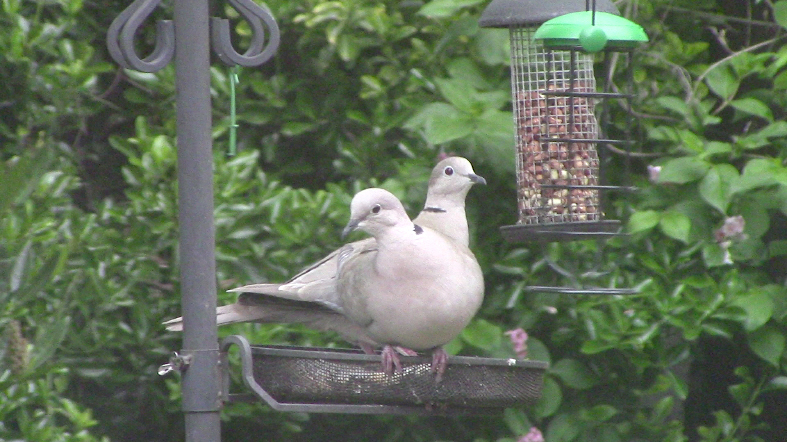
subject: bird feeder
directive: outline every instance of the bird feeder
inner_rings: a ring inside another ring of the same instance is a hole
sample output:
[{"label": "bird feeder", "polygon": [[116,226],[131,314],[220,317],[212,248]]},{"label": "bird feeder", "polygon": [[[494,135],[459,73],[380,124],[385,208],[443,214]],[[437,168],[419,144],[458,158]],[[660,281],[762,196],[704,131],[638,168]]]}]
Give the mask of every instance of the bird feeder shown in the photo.
[{"label": "bird feeder", "polygon": [[630,84],[625,92],[611,91],[611,84],[605,84],[602,92],[597,91],[594,54],[601,51],[609,61],[613,52],[626,52],[627,68],[630,68],[630,52],[636,44],[648,40],[641,27],[619,16],[615,7],[609,0],[589,2],[585,0],[532,1],[493,0],[481,16],[480,25],[486,27],[506,27],[510,30],[512,94],[515,130],[518,220],[516,225],[502,227],[501,231],[508,241],[566,241],[614,236],[620,232],[620,221],[606,219],[603,207],[605,192],[624,187],[605,185],[602,168],[606,147],[626,152],[631,143],[627,134],[621,141],[606,137],[603,121],[608,115],[608,101],[614,99],[631,100]]},{"label": "bird feeder", "polygon": [[[274,346],[253,346],[242,336],[229,336],[222,341],[221,371],[223,380],[222,395],[225,402],[261,400],[277,411],[371,414],[450,414],[487,413],[505,407],[533,405],[541,396],[544,373],[548,367],[547,362],[518,359],[500,359],[454,356],[450,357],[443,378],[438,382],[430,367],[432,357],[402,356],[403,371],[388,375],[381,371],[381,359],[379,355],[368,355],[356,350]],[[240,359],[242,381],[251,393],[230,393],[230,370],[227,354],[232,347],[237,347]]]}]

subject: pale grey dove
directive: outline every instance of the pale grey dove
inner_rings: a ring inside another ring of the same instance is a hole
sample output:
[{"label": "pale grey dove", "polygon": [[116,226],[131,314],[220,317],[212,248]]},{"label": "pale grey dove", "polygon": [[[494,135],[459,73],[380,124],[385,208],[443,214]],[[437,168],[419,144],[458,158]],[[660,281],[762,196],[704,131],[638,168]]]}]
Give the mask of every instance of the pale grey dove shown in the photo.
[{"label": "pale grey dove", "polygon": [[[356,268],[357,264],[376,257],[379,248],[374,237],[346,245],[303,271],[284,284],[254,284],[230,290],[240,293],[237,303],[217,308],[217,320],[219,325],[246,321],[303,323],[315,329],[335,331],[350,341],[358,343],[368,352],[372,346],[387,342],[380,341],[364,326],[357,321],[347,320],[342,303],[342,291],[346,286],[339,275],[339,269]],[[434,168],[431,176],[424,210],[413,222],[418,225],[445,234],[455,246],[468,251],[468,231],[464,208],[465,196],[474,183],[486,183],[483,178],[475,174],[469,162],[462,157],[451,157],[442,161]],[[181,317],[165,322],[170,330],[182,330]],[[398,364],[397,355],[385,354],[388,362]],[[414,354],[406,348],[395,347],[404,354]],[[444,352],[437,352],[438,359],[445,358]],[[413,348],[426,349],[422,344]],[[438,362],[438,368],[445,367]],[[390,347],[385,348],[390,353]]]}]

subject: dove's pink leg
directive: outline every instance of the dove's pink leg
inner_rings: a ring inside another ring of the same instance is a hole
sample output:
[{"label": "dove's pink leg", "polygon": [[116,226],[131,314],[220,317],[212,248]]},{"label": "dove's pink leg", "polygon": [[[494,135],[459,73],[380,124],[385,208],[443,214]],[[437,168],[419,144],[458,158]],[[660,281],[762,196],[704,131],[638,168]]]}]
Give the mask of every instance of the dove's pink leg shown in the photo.
[{"label": "dove's pink leg", "polygon": [[418,354],[416,351],[400,346],[394,346],[394,349],[399,353],[405,356],[418,356]]},{"label": "dove's pink leg", "polygon": [[444,373],[446,369],[448,355],[442,347],[438,347],[433,350],[432,356],[431,371],[436,373],[436,382],[440,382]]},{"label": "dove's pink leg", "polygon": [[370,355],[371,355],[375,354],[375,347],[367,343],[362,342],[358,344],[361,348],[364,353]]},{"label": "dove's pink leg", "polygon": [[394,374],[394,367],[398,373],[402,371],[402,367],[400,359],[393,347],[389,345],[385,345],[383,349],[381,354],[382,360],[382,364],[383,372],[389,375]]}]

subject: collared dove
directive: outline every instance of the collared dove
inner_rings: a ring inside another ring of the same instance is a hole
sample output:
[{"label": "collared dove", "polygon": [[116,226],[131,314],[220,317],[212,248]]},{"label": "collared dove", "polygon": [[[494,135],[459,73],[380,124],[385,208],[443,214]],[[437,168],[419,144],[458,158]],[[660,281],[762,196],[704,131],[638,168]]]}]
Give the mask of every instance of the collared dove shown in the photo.
[{"label": "collared dove", "polygon": [[[217,308],[217,321],[219,325],[241,322],[284,322],[301,323],[316,329],[336,331],[349,341],[357,343],[366,351],[381,343],[355,322],[347,320],[340,308],[340,296],[337,279],[340,262],[350,268],[358,257],[376,256],[378,249],[375,237],[347,244],[301,272],[284,284],[253,284],[229,290],[240,293],[237,303]],[[413,222],[417,225],[443,234],[453,243],[466,249],[469,242],[468,228],[464,210],[466,195],[474,183],[486,183],[483,178],[475,174],[469,161],[460,157],[449,157],[436,165],[431,175],[424,209]],[[181,317],[165,322],[169,330],[182,330]],[[396,347],[402,354],[414,354],[406,348]],[[388,360],[398,365],[398,358],[388,355]],[[444,359],[446,354],[437,352],[438,356]]]},{"label": "collared dove", "polygon": [[377,243],[377,253],[353,254],[352,244],[340,249],[337,278],[338,300],[333,309],[364,328],[368,336],[384,346],[383,363],[385,371],[391,372],[394,366],[401,368],[394,346],[417,350],[434,349],[432,367],[440,377],[445,368],[447,355],[441,347],[457,336],[475,315],[483,299],[484,288],[482,271],[469,248],[428,227],[421,226],[410,220],[399,200],[389,192],[372,187],[356,194],[351,204],[351,218],[344,232],[360,229],[373,236]]}]

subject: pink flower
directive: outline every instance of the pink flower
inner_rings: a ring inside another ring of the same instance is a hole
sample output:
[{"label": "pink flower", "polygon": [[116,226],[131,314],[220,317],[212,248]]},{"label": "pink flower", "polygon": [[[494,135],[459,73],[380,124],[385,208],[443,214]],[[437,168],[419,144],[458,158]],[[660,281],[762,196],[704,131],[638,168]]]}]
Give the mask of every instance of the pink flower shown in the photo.
[{"label": "pink flower", "polygon": [[511,342],[518,357],[523,359],[527,357],[527,342],[528,336],[526,332],[521,328],[517,328],[506,332],[504,334],[509,336]]},{"label": "pink flower", "polygon": [[536,427],[532,427],[529,432],[525,435],[520,437],[516,442],[546,442],[540,430]]},{"label": "pink flower", "polygon": [[715,238],[718,243],[722,243],[726,241],[737,240],[743,239],[746,237],[744,233],[745,224],[745,220],[741,215],[726,218],[723,225],[718,229],[714,233]]}]

